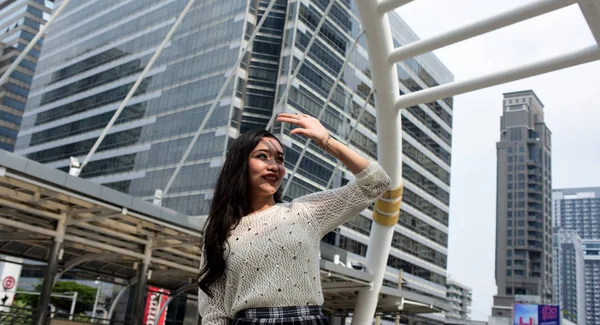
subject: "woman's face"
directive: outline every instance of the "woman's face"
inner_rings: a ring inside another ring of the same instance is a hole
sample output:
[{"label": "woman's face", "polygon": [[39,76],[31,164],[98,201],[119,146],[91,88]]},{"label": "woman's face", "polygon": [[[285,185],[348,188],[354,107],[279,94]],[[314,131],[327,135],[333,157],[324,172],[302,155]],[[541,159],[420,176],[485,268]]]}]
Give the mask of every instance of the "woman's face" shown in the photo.
[{"label": "woman's face", "polygon": [[262,197],[271,196],[276,193],[281,184],[285,174],[284,157],[283,150],[280,144],[276,139],[269,137],[263,137],[259,143],[252,151],[248,160],[249,174],[249,184],[251,193],[253,197]]}]

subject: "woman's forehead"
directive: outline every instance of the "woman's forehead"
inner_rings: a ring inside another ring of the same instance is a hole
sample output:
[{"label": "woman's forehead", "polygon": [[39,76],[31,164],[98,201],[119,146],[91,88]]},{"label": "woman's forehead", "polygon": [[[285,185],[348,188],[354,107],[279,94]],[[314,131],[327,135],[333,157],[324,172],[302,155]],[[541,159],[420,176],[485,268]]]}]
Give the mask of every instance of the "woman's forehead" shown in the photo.
[{"label": "woman's forehead", "polygon": [[266,138],[262,138],[258,145],[256,146],[255,150],[267,150],[272,153],[282,153],[282,149],[280,144],[276,139],[265,137]]}]

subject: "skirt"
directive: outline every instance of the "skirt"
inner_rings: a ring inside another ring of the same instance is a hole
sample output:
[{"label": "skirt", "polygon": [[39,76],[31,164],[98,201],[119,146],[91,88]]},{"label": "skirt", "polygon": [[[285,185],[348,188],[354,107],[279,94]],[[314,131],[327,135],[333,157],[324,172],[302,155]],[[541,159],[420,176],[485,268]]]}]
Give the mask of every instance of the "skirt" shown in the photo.
[{"label": "skirt", "polygon": [[328,319],[322,312],[322,308],[319,306],[293,306],[289,307],[274,307],[254,308],[243,310],[237,313],[235,318],[231,323],[231,325],[252,325],[265,324],[288,325],[329,325]]}]

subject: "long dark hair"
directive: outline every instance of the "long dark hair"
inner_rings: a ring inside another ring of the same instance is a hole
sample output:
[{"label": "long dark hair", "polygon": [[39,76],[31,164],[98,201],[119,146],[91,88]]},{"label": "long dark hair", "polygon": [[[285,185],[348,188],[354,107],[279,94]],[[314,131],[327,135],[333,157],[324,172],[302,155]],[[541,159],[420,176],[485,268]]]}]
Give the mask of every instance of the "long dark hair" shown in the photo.
[{"label": "long dark hair", "polygon": [[[217,180],[206,226],[204,232],[204,258],[205,262],[199,274],[199,288],[212,297],[210,286],[225,273],[226,264],[224,254],[226,241],[230,231],[238,225],[242,217],[252,212],[251,207],[248,186],[248,160],[252,151],[265,136],[280,141],[271,133],[264,130],[251,130],[242,134],[233,142]],[[281,202],[281,194],[278,190],[274,195],[275,202]]]}]

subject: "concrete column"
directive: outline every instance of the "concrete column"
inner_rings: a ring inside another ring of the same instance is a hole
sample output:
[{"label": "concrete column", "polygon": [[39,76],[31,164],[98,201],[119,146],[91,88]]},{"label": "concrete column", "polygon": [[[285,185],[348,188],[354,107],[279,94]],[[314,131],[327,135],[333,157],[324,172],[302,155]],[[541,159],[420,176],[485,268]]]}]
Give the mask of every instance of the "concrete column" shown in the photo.
[{"label": "concrete column", "polygon": [[146,288],[148,272],[149,268],[152,251],[152,239],[150,239],[146,245],[144,254],[144,258],[141,264],[138,268],[136,289],[135,290],[134,302],[131,319],[130,323],[137,325],[142,323],[142,320],[145,306],[144,303],[146,296],[147,292]]},{"label": "concrete column", "polygon": [[57,228],[57,233],[52,246],[49,252],[47,268],[42,286],[42,287],[33,324],[38,325],[44,325],[48,310],[48,307],[50,303],[51,295],[54,282],[57,271],[58,261],[61,256],[60,252],[62,247],[66,226],[66,215],[63,215],[63,219],[58,221]]}]

